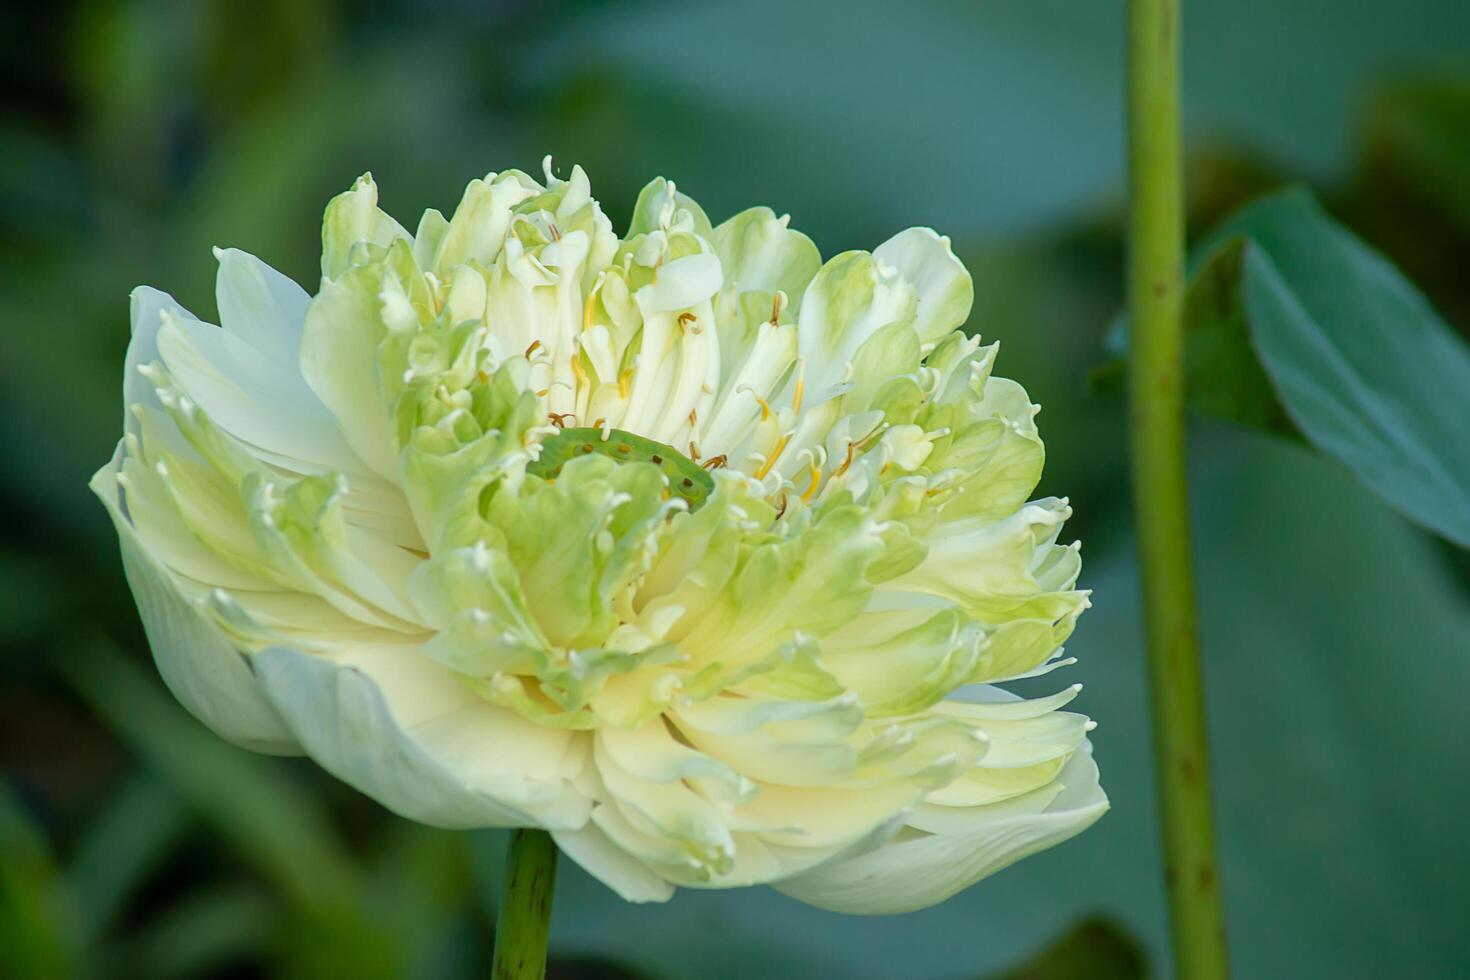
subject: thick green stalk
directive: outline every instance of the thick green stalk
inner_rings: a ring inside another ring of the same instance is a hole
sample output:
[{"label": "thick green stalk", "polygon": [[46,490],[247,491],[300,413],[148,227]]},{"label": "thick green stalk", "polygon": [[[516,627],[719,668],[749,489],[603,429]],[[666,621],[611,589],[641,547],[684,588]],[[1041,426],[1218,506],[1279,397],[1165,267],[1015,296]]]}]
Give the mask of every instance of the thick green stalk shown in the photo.
[{"label": "thick green stalk", "polygon": [[1185,460],[1182,312],[1184,279],[1184,231],[1179,69],[1179,0],[1129,0],[1130,304],[1130,403],[1133,469],[1157,770],[1176,972],[1182,980],[1211,980],[1228,976],[1223,919],[1216,869],[1202,684],[1199,668]]},{"label": "thick green stalk", "polygon": [[517,828],[512,834],[508,855],[505,887],[497,921],[493,975],[496,980],[540,980],[544,977],[558,850],[547,831]]}]

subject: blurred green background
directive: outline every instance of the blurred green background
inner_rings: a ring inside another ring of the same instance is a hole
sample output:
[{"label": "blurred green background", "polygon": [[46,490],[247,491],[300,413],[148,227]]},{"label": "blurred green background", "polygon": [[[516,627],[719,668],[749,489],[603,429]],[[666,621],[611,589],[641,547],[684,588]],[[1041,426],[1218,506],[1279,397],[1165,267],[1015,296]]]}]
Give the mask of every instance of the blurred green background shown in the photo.
[{"label": "blurred green background", "polygon": [[[1095,604],[1071,643],[1083,709],[1102,723],[1094,741],[1114,809],[1094,830],[928,911],[882,920],[840,918],[763,890],[680,894],[668,907],[629,907],[564,861],[553,927],[553,977],[1057,978],[1168,974],[1121,403],[1087,385],[1121,296],[1123,6],[1119,0],[1006,0],[923,4],[758,1],[738,4],[96,0],[7,6],[0,44],[0,666],[0,976],[485,976],[504,839],[495,833],[453,835],[406,824],[302,762],[251,756],[221,743],[175,706],[152,670],[106,518],[83,486],[117,439],[129,288],[148,282],[212,318],[213,244],[241,246],[314,286],[321,206],[364,169],[375,172],[387,207],[410,225],[424,207],[452,208],[468,178],[512,166],[536,172],[543,153],[586,165],[603,206],[622,227],[641,184],[658,173],[676,180],[717,220],[753,202],[788,211],[827,253],[875,244],[910,223],[948,232],[977,280],[972,330],[1002,341],[1000,371],[1028,385],[1050,450],[1043,490],[1071,496]],[[1463,829],[1470,796],[1470,561],[1387,511],[1340,469],[1293,443],[1204,422],[1191,431],[1206,673],[1231,950],[1239,977],[1444,977],[1469,975],[1470,844]],[[1185,23],[1191,226],[1198,233],[1244,199],[1288,179],[1309,182],[1337,217],[1396,261],[1461,333],[1470,324],[1470,6],[1460,0],[1191,0]]]}]

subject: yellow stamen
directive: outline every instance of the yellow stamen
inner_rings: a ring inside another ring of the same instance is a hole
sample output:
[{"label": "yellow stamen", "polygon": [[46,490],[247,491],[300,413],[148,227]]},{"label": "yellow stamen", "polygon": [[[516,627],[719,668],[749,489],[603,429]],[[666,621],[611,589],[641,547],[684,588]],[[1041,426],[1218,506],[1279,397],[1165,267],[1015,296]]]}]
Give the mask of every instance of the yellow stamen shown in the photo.
[{"label": "yellow stamen", "polygon": [[754,477],[758,480],[763,479],[770,471],[773,467],[783,451],[789,440],[789,435],[782,435],[777,441],[770,455],[758,470]]},{"label": "yellow stamen", "polygon": [[808,466],[811,482],[807,490],[801,494],[801,498],[804,503],[808,503],[815,497],[822,482],[822,471],[813,460]]},{"label": "yellow stamen", "polygon": [[626,401],[630,396],[630,385],[632,376],[634,372],[634,367],[629,367],[620,374],[618,378],[618,385],[621,398]]},{"label": "yellow stamen", "polygon": [[584,331],[590,330],[593,325],[593,320],[595,308],[598,296],[597,288],[595,288],[590,292],[584,305],[583,318],[582,326]]},{"label": "yellow stamen", "polygon": [[751,390],[750,392],[757,401],[761,408],[761,420],[764,421],[770,418],[771,412],[769,404],[765,399]]},{"label": "yellow stamen", "polygon": [[804,393],[804,363],[801,359],[797,359],[797,377],[793,397],[793,411],[800,414]]},{"label": "yellow stamen", "polygon": [[573,354],[570,359],[572,371],[576,379],[578,387],[584,386],[587,380],[585,372],[580,362],[580,356],[577,354]]},{"label": "yellow stamen", "polygon": [[845,460],[833,474],[834,478],[842,476],[849,468],[855,457],[856,443],[849,441],[847,448]]}]

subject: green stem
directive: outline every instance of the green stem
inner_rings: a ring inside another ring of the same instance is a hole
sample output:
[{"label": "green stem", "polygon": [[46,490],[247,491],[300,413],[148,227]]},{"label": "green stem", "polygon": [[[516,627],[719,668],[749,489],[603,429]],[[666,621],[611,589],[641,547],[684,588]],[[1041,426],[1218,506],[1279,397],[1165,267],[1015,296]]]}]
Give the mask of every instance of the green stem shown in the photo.
[{"label": "green stem", "polygon": [[1129,0],[1130,306],[1130,404],[1133,468],[1159,794],[1176,973],[1183,980],[1211,980],[1228,976],[1223,917],[1216,873],[1202,683],[1199,668],[1185,460],[1182,312],[1184,277],[1184,231],[1179,69],[1179,0]]},{"label": "green stem", "polygon": [[497,921],[493,973],[494,980],[542,980],[544,976],[558,852],[555,844],[548,832],[532,829],[518,829],[513,832],[509,846],[505,887]]}]

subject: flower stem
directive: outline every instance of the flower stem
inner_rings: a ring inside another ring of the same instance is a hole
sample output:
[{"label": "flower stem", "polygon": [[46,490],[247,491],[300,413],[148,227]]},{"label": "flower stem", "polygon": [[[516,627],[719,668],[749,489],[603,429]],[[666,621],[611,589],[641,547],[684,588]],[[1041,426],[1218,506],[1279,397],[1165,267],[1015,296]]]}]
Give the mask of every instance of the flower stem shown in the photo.
[{"label": "flower stem", "polygon": [[1157,771],[1176,973],[1183,980],[1211,980],[1228,976],[1223,917],[1217,881],[1201,674],[1199,668],[1185,458],[1182,313],[1184,278],[1184,231],[1179,69],[1179,0],[1129,0],[1130,310],[1130,404],[1133,469]]},{"label": "flower stem", "polygon": [[494,980],[541,980],[544,976],[558,852],[555,843],[547,832],[534,829],[516,829],[512,834],[509,846],[505,886],[496,927],[493,974]]}]

